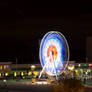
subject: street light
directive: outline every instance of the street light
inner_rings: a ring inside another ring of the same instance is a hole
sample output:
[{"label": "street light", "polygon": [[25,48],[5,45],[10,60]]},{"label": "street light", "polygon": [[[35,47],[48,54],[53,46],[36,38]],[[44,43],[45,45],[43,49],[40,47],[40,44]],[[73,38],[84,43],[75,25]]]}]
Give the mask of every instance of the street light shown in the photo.
[{"label": "street light", "polygon": [[33,70],[37,67],[35,65],[31,65],[31,70]]},{"label": "street light", "polygon": [[33,70],[37,67],[35,65],[31,65],[32,75],[32,83],[36,82],[35,81],[33,77]]}]

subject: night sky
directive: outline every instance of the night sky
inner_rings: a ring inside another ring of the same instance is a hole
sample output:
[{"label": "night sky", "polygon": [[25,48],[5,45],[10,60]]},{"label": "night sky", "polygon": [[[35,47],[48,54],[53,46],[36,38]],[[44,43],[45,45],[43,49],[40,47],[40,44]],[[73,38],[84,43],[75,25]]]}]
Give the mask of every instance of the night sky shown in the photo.
[{"label": "night sky", "polygon": [[51,6],[35,4],[34,5],[30,2],[18,1],[5,1],[1,2],[0,0],[0,61],[12,61],[14,64],[17,57],[18,64],[19,63],[40,63],[39,58],[39,50],[40,42],[44,35],[49,31],[50,31],[54,30],[59,31],[64,34],[69,44],[70,50],[70,60],[73,60],[78,62],[85,61],[86,55],[86,39],[88,36],[92,36],[92,13],[90,9],[88,8],[79,8],[74,5],[75,6],[70,7],[69,5],[66,7],[58,7],[56,7],[60,5],[53,6],[55,5]]}]

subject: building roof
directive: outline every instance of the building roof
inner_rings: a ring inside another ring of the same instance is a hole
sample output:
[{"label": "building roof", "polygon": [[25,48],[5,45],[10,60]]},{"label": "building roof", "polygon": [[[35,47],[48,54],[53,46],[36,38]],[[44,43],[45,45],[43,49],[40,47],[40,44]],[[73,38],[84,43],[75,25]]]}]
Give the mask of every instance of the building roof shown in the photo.
[{"label": "building roof", "polygon": [[0,64],[12,64],[12,62],[0,62]]}]

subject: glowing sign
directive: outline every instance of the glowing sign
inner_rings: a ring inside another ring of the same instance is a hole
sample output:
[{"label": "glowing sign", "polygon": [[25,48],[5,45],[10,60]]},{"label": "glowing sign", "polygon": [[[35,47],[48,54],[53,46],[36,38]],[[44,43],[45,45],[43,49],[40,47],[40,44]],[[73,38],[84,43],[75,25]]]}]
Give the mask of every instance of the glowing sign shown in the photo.
[{"label": "glowing sign", "polygon": [[89,64],[89,66],[92,66],[92,64]]}]

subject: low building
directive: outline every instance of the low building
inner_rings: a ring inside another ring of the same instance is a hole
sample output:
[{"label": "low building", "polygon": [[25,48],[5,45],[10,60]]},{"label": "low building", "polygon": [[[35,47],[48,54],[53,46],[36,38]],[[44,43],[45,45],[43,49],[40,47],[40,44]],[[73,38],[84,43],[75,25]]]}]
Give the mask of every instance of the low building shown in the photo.
[{"label": "low building", "polygon": [[11,71],[11,68],[12,62],[0,62],[0,78],[2,78],[2,76],[8,76]]},{"label": "low building", "polygon": [[[11,80],[12,78],[15,79],[18,77],[25,79],[25,78],[29,79],[27,78],[31,79],[32,77],[37,78],[39,75],[42,69],[42,68],[41,64],[12,64],[12,62],[0,62],[0,78],[4,78],[9,77]],[[74,61],[70,61],[66,69],[68,71],[66,73],[71,77],[86,78],[84,77],[88,78],[92,78],[92,63],[77,63]]]}]

